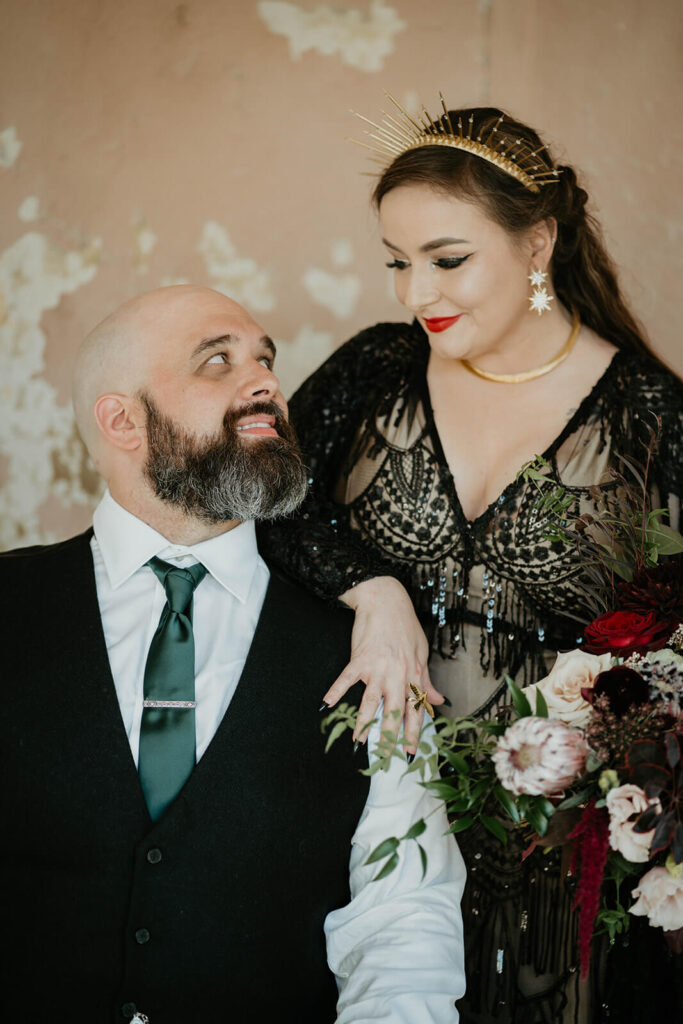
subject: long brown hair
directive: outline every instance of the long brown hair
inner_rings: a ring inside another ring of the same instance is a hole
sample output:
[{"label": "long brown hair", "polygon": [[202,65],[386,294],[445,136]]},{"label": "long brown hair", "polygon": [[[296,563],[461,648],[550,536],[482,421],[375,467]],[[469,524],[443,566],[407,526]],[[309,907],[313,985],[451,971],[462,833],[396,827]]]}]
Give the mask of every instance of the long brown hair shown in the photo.
[{"label": "long brown hair", "polygon": [[[556,295],[568,309],[577,311],[585,325],[621,349],[657,358],[650,348],[643,329],[630,311],[621,293],[614,265],[605,248],[600,227],[594,216],[586,211],[587,193],[578,183],[574,168],[558,165],[558,182],[542,186],[539,193],[534,193],[501,169],[478,156],[450,147],[432,146],[408,151],[398,156],[382,174],[372,196],[377,209],[387,192],[404,185],[423,184],[438,192],[472,201],[482,206],[491,219],[512,235],[519,235],[550,216],[557,221],[557,236],[550,268]],[[547,149],[535,130],[506,114],[498,130],[498,140],[508,140],[507,148],[520,138],[534,150],[543,149],[538,159],[552,167]],[[473,115],[472,138],[486,137],[497,124],[503,111],[488,107],[448,111],[451,124],[467,123]],[[445,131],[448,127],[444,116],[441,121]]]}]

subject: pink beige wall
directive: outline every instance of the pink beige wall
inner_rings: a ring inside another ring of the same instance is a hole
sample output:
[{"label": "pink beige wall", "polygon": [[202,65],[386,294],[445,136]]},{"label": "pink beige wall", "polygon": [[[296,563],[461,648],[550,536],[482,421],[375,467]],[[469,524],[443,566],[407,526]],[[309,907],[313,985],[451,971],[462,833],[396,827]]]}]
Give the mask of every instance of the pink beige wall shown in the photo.
[{"label": "pink beige wall", "polygon": [[379,319],[405,319],[391,294],[368,197],[371,184],[363,151],[344,140],[358,131],[349,107],[375,117],[387,89],[409,106],[433,107],[441,89],[451,106],[490,103],[504,106],[545,133],[559,157],[580,167],[635,309],[648,326],[655,347],[680,373],[683,369],[677,302],[683,268],[681,194],[681,38],[683,6],[678,0],[354,0],[333,3],[209,0],[2,0],[0,48],[0,476],[0,547],[66,536],[87,524],[99,488],[73,429],[69,400],[70,361],[83,333],[123,299],[165,282],[192,280],[221,288],[251,309],[281,346],[280,369],[286,393],[357,328]]}]

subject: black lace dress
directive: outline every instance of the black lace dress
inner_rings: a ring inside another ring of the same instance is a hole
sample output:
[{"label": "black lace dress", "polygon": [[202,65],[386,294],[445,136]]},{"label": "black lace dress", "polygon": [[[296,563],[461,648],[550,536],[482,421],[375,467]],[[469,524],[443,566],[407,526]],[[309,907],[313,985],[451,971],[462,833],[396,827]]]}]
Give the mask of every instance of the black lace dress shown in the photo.
[{"label": "black lace dress", "polygon": [[[334,599],[353,585],[377,575],[394,575],[407,587],[431,644],[430,673],[436,686],[452,700],[452,714],[491,715],[505,698],[504,673],[526,685],[545,675],[557,652],[580,644],[582,626],[593,617],[585,597],[580,565],[571,546],[546,540],[547,523],[537,509],[538,490],[517,479],[473,522],[465,519],[435,426],[426,379],[429,345],[423,330],[415,324],[380,324],[362,332],[338,350],[298,389],[289,406],[310,470],[311,493],[297,518],[269,526],[261,535],[262,550],[299,581],[325,598]],[[628,1008],[618,1009],[618,992],[605,995],[608,979],[602,978],[600,996],[580,990],[574,955],[574,917],[570,908],[572,894],[561,870],[559,852],[521,859],[522,840],[503,846],[489,835],[470,830],[458,836],[469,874],[464,903],[468,991],[459,1008],[465,1024],[542,1024],[562,1020],[650,1020],[648,994],[638,1017],[631,993]],[[662,422],[661,444],[651,477],[658,504],[669,505],[675,527],[683,485],[683,390],[677,379],[658,364],[620,351],[544,455],[553,469],[548,486],[564,485],[582,511],[592,508],[589,487],[612,488],[607,472],[617,454],[642,458],[647,423]]]}]

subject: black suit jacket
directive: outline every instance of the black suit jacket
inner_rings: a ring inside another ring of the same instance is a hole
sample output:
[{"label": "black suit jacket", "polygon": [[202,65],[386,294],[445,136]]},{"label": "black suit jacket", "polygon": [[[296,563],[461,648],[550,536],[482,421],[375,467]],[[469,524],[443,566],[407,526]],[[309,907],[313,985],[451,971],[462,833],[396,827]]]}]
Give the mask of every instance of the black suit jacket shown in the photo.
[{"label": "black suit jacket", "polygon": [[88,532],[61,544],[0,555],[0,620],[3,636],[0,814],[3,823],[2,874],[6,895],[0,915],[8,952],[2,959],[4,1016],[34,1022],[123,1022],[139,1009],[155,1024],[334,1021],[336,988],[325,959],[323,920],[330,910],[347,902],[349,845],[368,792],[368,779],[360,775],[347,737],[325,755],[318,710],[321,696],[348,660],[351,618],[273,574],[240,683],[214,738],[176,800],[156,824],[149,818],[120,714],[99,615]]}]

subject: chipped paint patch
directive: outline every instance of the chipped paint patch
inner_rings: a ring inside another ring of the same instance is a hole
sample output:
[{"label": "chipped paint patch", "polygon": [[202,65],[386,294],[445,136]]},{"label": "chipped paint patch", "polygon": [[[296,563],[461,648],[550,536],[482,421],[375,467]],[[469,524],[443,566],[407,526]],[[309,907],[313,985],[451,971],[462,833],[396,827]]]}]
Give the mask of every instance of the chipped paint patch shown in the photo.
[{"label": "chipped paint patch", "polygon": [[149,259],[158,241],[157,235],[149,227],[144,218],[137,221],[134,225],[133,250],[133,261],[136,269],[139,274],[143,274],[147,272],[149,268]]},{"label": "chipped paint patch", "polygon": [[289,397],[299,386],[334,350],[333,333],[314,329],[311,325],[303,325],[291,341],[277,341],[278,354],[276,361],[275,372],[280,382],[280,389],[285,396]]},{"label": "chipped paint patch", "polygon": [[184,277],[168,276],[164,276],[160,282],[160,287],[167,287],[179,285],[186,285],[191,283],[189,279]]},{"label": "chipped paint patch", "polygon": [[51,540],[40,528],[39,515],[41,507],[49,497],[57,497],[67,507],[82,504],[92,507],[97,496],[93,475],[83,446],[76,431],[71,405],[58,405],[56,390],[42,377],[46,336],[41,327],[43,312],[57,307],[63,295],[73,292],[94,278],[97,271],[101,243],[97,239],[77,250],[65,251],[50,242],[44,234],[29,231],[0,255],[0,307],[4,312],[0,321],[0,454],[7,466],[6,478],[0,493],[0,549]]},{"label": "chipped paint patch", "polygon": [[23,200],[18,209],[18,217],[23,221],[29,223],[37,220],[41,215],[40,204],[37,196],[28,196]]},{"label": "chipped paint patch", "polygon": [[361,280],[356,274],[332,274],[320,268],[312,267],[306,270],[303,277],[303,284],[312,300],[330,311],[339,319],[345,319],[352,315],[356,307],[361,289]]},{"label": "chipped paint patch", "polygon": [[354,257],[352,244],[350,240],[346,239],[338,239],[331,244],[330,251],[331,261],[335,267],[342,268],[351,265]]},{"label": "chipped paint patch", "polygon": [[320,5],[309,11],[294,3],[263,0],[257,4],[259,16],[270,32],[287,37],[291,59],[298,60],[307,50],[314,50],[325,56],[340,56],[343,62],[366,72],[376,72],[383,68],[385,59],[395,50],[395,35],[407,27],[394,9],[380,0],[372,0],[366,13],[358,7],[343,8]]},{"label": "chipped paint patch", "polygon": [[11,126],[0,132],[0,166],[7,168],[11,167],[16,161],[22,148],[22,144],[17,135],[15,126]]},{"label": "chipped paint patch", "polygon": [[271,286],[271,276],[269,271],[260,267],[253,259],[239,255],[225,228],[214,220],[204,224],[198,250],[204,259],[207,271],[211,279],[211,286],[244,306],[251,312],[269,312],[275,307],[275,299]]}]

